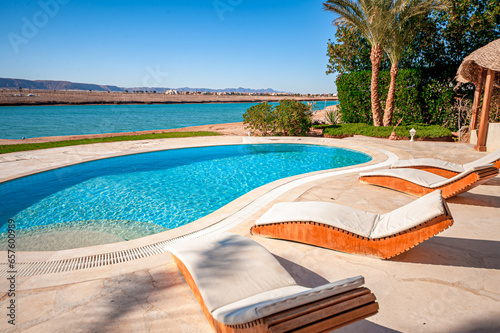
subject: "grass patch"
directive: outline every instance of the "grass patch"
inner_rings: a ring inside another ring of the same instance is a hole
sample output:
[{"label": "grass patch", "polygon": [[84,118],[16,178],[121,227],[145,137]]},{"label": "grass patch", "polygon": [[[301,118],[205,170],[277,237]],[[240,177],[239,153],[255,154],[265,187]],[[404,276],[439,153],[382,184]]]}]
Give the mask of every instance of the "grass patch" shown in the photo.
[{"label": "grass patch", "polygon": [[[337,136],[344,136],[361,135],[380,138],[388,138],[391,134],[393,130],[393,127],[376,127],[371,125],[360,123],[356,123],[352,124],[329,125],[328,127],[323,127],[323,131],[324,135]],[[435,138],[448,137],[452,135],[449,129],[436,125],[412,124],[414,125],[398,126],[395,131],[397,136],[402,137],[410,138],[409,130],[413,127],[416,131],[415,138]]]},{"label": "grass patch", "polygon": [[315,124],[317,125],[313,125],[312,128],[317,129],[322,129],[332,127],[332,125],[330,124]]},{"label": "grass patch", "polygon": [[127,136],[120,136],[101,138],[75,140],[59,141],[55,142],[35,143],[8,145],[0,145],[0,154],[15,152],[43,149],[88,144],[108,142],[129,141],[168,138],[179,138],[203,136],[218,136],[223,134],[207,131],[199,131],[197,132],[173,132],[163,133],[147,134]]}]

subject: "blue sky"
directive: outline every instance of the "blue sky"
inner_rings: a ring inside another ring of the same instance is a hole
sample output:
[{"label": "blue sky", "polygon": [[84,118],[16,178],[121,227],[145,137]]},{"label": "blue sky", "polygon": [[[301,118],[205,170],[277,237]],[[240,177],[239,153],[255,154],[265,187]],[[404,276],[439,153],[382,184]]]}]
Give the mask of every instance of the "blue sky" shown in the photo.
[{"label": "blue sky", "polygon": [[335,92],[335,75],[325,75],[328,60],[326,54],[328,38],[334,39],[333,14],[322,10],[322,1],[303,0],[275,1],[247,0],[137,1],[119,1],[37,0],[33,1],[2,1],[0,13],[0,77],[61,80],[132,87],[136,86],[218,88],[242,87],[251,88],[272,88],[276,90],[304,93],[324,93]]}]

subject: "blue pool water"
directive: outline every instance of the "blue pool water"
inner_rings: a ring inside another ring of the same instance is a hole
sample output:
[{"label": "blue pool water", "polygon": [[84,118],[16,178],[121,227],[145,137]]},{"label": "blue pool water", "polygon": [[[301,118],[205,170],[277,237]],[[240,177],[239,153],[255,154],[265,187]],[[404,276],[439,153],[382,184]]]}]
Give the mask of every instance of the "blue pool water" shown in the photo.
[{"label": "blue pool water", "polygon": [[[206,103],[202,104],[172,104],[150,105],[77,105],[0,107],[0,139],[15,139],[50,136],[93,134],[165,129],[169,129],[212,124],[239,122],[243,121],[243,115],[254,103]],[[338,103],[331,101],[325,102],[317,101],[316,106],[321,109]]]},{"label": "blue pool water", "polygon": [[0,233],[6,233],[6,223],[10,217],[15,220],[18,231],[43,230],[87,229],[118,233],[124,239],[136,238],[185,225],[214,211],[255,188],[282,178],[305,173],[363,163],[372,159],[369,155],[356,151],[324,146],[289,144],[264,144],[260,145],[238,145],[205,147],[169,150],[104,159],[53,170],[21,178],[0,184]]}]

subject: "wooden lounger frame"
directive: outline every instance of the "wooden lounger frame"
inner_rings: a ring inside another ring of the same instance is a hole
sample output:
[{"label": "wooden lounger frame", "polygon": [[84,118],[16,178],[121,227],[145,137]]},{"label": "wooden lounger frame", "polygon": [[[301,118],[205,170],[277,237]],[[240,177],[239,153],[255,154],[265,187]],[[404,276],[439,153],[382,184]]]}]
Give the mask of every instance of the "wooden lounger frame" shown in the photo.
[{"label": "wooden lounger frame", "polygon": [[412,228],[391,236],[373,239],[361,236],[345,230],[325,224],[314,222],[286,222],[260,225],[256,225],[251,228],[251,233],[262,236],[299,242],[348,253],[358,254],[378,257],[384,259],[388,259],[408,250],[448,228],[453,224],[453,219],[448,210],[447,213]]},{"label": "wooden lounger frame", "polygon": [[214,319],[206,307],[203,299],[190,273],[182,262],[174,255],[172,255],[173,259],[193,293],[201,308],[206,318],[215,332],[228,333],[237,333],[242,332],[249,333],[272,332],[320,332],[332,330],[345,326],[373,315],[378,312],[378,304],[375,297],[369,289],[362,287],[317,301],[287,310],[247,323],[239,325],[225,325]]},{"label": "wooden lounger frame", "polygon": [[438,189],[442,191],[442,197],[446,199],[465,192],[472,188],[482,184],[498,175],[499,171],[496,167],[492,166],[492,167],[480,169],[467,174],[451,183],[435,188],[431,188],[419,185],[407,180],[396,177],[385,175],[361,176],[358,180],[362,183],[375,185],[384,187],[418,196],[423,196]]},{"label": "wooden lounger frame", "polygon": [[[457,172],[444,169],[437,167],[421,165],[415,165],[417,166],[399,167],[393,169],[400,169],[404,168],[417,169],[429,172],[446,178],[451,178],[459,174],[461,172]],[[494,166],[496,169],[500,169],[500,159],[497,160],[493,162]]]}]

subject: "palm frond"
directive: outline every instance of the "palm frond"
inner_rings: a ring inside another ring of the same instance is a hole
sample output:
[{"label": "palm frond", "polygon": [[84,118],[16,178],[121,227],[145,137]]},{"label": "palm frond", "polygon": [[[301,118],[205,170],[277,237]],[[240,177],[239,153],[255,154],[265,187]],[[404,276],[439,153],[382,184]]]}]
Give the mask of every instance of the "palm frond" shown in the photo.
[{"label": "palm frond", "polygon": [[391,0],[360,0],[356,1],[352,0],[328,0],[324,5],[324,9],[338,14],[339,16],[333,23],[335,24],[346,23],[360,31],[363,36],[370,42],[372,46],[382,45],[389,29],[387,25],[387,8],[389,8]]},{"label": "palm frond", "polygon": [[391,63],[398,63],[407,47],[413,40],[416,36],[419,30],[418,28],[422,17],[435,10],[441,10],[447,8],[448,4],[447,0],[395,0],[392,7],[390,8],[388,17],[391,23],[388,34],[388,38],[383,45],[384,49],[388,55]]}]

